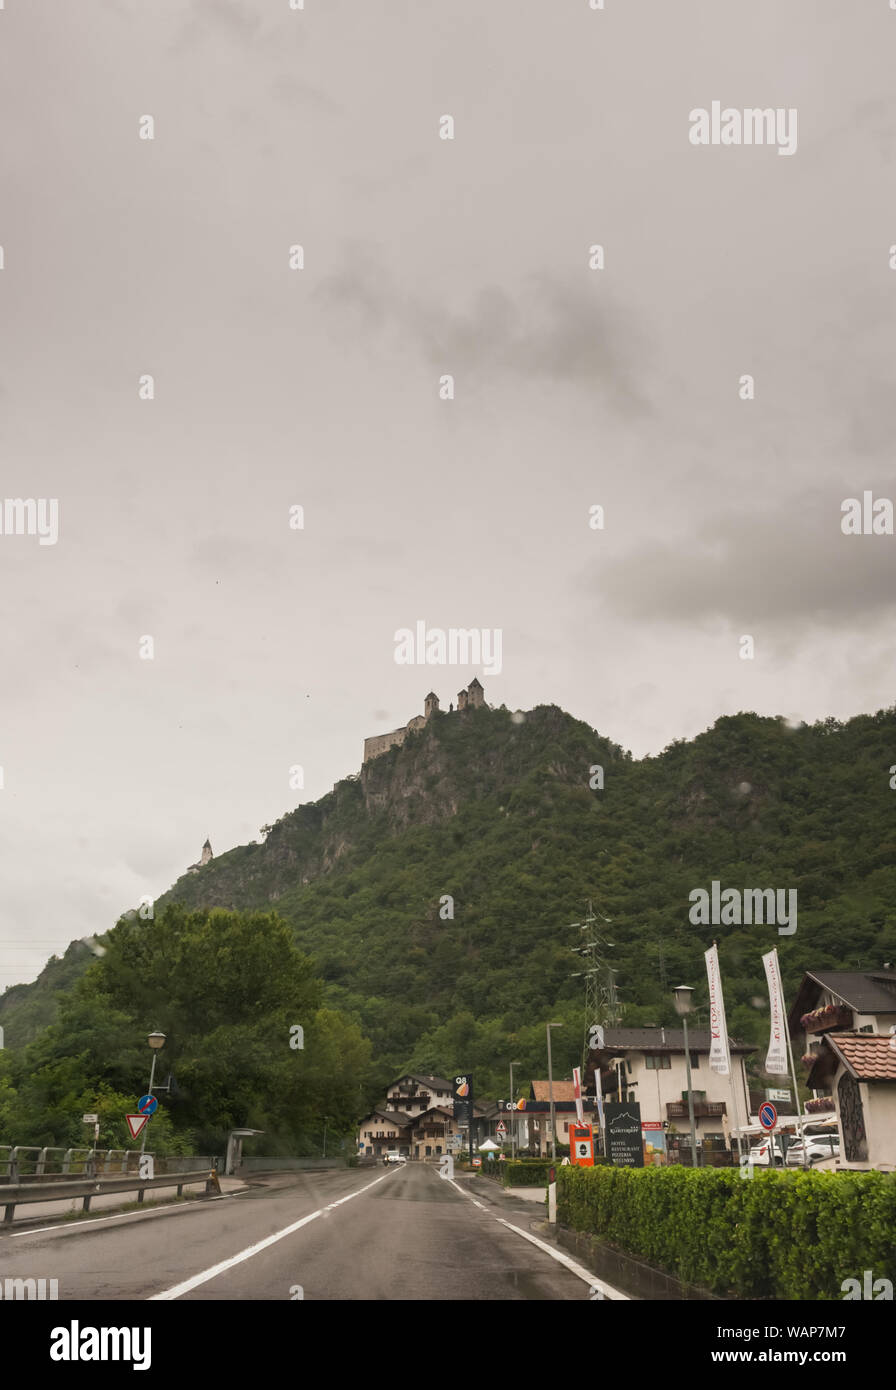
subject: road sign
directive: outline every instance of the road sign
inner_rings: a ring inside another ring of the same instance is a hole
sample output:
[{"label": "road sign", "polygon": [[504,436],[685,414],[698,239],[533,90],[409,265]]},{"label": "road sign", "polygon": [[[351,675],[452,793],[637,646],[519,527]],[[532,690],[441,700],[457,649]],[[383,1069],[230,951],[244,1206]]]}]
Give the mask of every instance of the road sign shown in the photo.
[{"label": "road sign", "polygon": [[506,1134],[507,1130],[505,1125],[503,1121],[499,1119],[496,1128],[496,1132],[500,1134]]},{"label": "road sign", "polygon": [[149,1116],[144,1114],[126,1114],[126,1119],[133,1139],[139,1136],[148,1121]]},{"label": "road sign", "polygon": [[766,1089],[766,1100],[775,1102],[789,1103],[791,1098],[791,1091],[788,1089]]},{"label": "road sign", "polygon": [[775,1106],[770,1102],[766,1101],[759,1108],[758,1116],[760,1124],[765,1130],[770,1131],[775,1127],[778,1117],[778,1113]]},{"label": "road sign", "polygon": [[652,1122],[650,1121],[641,1121],[641,1127],[642,1131],[662,1131],[663,1126],[661,1121]]},{"label": "road sign", "polygon": [[149,1118],[154,1114],[158,1107],[158,1100],[155,1096],[149,1095],[143,1095],[138,1102],[138,1113],[145,1115]]},{"label": "road sign", "polygon": [[84,1124],[96,1124],[98,1121],[98,1115],[94,1113],[86,1113],[81,1117]]}]

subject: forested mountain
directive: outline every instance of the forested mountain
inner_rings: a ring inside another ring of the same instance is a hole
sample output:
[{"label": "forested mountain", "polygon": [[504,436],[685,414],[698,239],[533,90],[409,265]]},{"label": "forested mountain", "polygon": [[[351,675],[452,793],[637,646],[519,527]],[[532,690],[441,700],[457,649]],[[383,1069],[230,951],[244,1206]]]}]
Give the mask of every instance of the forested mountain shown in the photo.
[{"label": "forested mountain", "polygon": [[[702,952],[717,938],[731,1034],[757,1043],[767,1040],[767,998],[760,954],[777,945],[789,999],[806,968],[868,968],[896,959],[896,798],[888,770],[896,761],[896,711],[794,728],[781,719],[745,714],[723,718],[693,741],[678,741],[658,756],[636,761],[585,724],[548,705],[523,714],[488,707],[432,716],[428,724],[314,804],[299,806],[266,830],[265,842],[236,848],[181,879],[154,905],[157,923],[168,905],[278,914],[322,981],[322,1002],[356,1021],[373,1046],[373,1071],[364,1077],[365,1094],[404,1068],[448,1073],[461,1068],[476,1073],[478,1094],[503,1094],[509,1060],[519,1061],[518,1075],[544,1075],[544,1021],[564,1021],[553,1042],[557,1075],[581,1060],[585,1021],[578,958],[571,953],[588,899],[602,915],[626,1025],[672,1023],[671,987],[683,982],[696,986],[698,1004],[707,998]],[[688,894],[715,881],[724,888],[797,889],[797,932],[783,937],[773,925],[694,926]],[[8,992],[0,1002],[8,1042],[22,1042],[35,1026],[40,983]],[[132,922],[151,958],[156,924]]]}]

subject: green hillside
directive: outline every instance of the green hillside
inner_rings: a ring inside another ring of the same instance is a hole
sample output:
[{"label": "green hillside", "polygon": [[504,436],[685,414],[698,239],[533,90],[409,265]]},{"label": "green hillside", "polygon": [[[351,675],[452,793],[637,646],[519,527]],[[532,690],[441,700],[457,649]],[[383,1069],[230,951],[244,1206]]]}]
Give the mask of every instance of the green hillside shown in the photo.
[{"label": "green hillside", "polygon": [[[718,939],[730,1032],[753,1042],[767,1039],[767,999],[760,954],[777,945],[790,998],[805,968],[878,966],[896,958],[896,792],[889,788],[889,766],[896,762],[896,710],[792,730],[783,720],[747,714],[724,718],[693,741],[675,743],[657,757],[636,761],[584,724],[550,705],[516,716],[502,708],[435,714],[428,725],[315,803],[285,814],[260,843],[236,848],[180,880],[156,905],[156,918],[168,904],[272,912],[283,918],[324,984],[326,1003],[356,1019],[373,1046],[372,1088],[401,1069],[474,1070],[479,1094],[503,1093],[508,1061],[520,1061],[519,1075],[544,1075],[544,1021],[563,1020],[554,1042],[558,1075],[581,1060],[585,1019],[577,959],[570,950],[589,897],[604,916],[626,1025],[672,1023],[671,987],[690,982],[705,1002],[704,949]],[[695,927],[689,919],[691,889],[708,888],[715,878],[724,887],[797,889],[799,913],[796,935],[779,936],[774,925]],[[0,1019],[12,1040],[30,997],[0,999]],[[603,767],[603,790],[589,789],[594,765]],[[453,896],[453,920],[439,914],[443,895]]]}]

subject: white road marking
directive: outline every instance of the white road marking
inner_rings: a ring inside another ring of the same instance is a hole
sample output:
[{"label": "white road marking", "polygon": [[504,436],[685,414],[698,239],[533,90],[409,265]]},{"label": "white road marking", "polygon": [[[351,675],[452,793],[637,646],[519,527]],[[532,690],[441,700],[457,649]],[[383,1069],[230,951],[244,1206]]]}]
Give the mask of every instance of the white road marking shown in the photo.
[{"label": "white road marking", "polygon": [[[606,1299],[631,1301],[630,1296],[605,1283],[568,1256],[502,1218],[494,1217],[496,1221],[538,1247],[587,1283],[598,1288]],[[462,1188],[453,1180],[449,1179],[452,1185],[465,1197],[478,1207],[485,1209],[483,1205]]]},{"label": "white road marking", "polygon": [[347,1201],[365,1192],[394,1174],[397,1168],[325,1208],[321,1208],[314,1212],[233,1256],[166,1290],[150,1297],[147,1301],[170,1301],[179,1297],[294,1233],[318,1217]]},{"label": "white road marking", "polygon": [[[69,1231],[73,1232],[114,1220],[130,1217],[152,1216],[162,1211],[186,1211],[198,1209],[191,1204],[185,1205],[172,1203],[146,1209],[144,1212],[132,1211],[120,1213],[104,1217],[95,1217],[89,1216],[81,1220],[43,1228],[34,1228],[10,1232],[6,1239],[55,1231]],[[223,1200],[226,1195],[242,1195],[238,1194],[224,1194],[221,1198],[215,1197],[206,1200],[212,1201]]]},{"label": "white road marking", "polygon": [[554,1249],[544,1242],[501,1218],[494,1218],[501,1224],[526,1239],[551,1256],[591,1286],[596,1285],[607,1299],[630,1301],[630,1296],[601,1281],[592,1273],[563,1253]]}]

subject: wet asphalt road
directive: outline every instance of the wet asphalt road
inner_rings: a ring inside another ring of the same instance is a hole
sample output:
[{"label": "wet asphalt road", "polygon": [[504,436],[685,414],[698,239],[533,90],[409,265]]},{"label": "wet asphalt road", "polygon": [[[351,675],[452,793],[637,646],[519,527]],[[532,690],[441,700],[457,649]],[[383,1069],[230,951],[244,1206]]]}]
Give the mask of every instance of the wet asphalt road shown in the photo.
[{"label": "wet asphalt road", "polygon": [[74,1224],[0,1234],[0,1278],[56,1278],[59,1300],[292,1300],[589,1300],[589,1285],[496,1218],[502,1218],[528,1233],[543,1219],[543,1207],[505,1196],[486,1178],[447,1183],[430,1165],[409,1164],[398,1167],[322,1171],[264,1176],[240,1195]]}]

